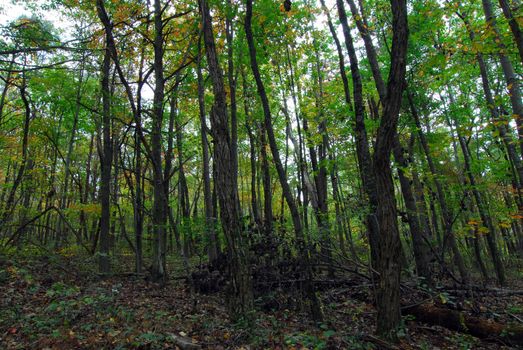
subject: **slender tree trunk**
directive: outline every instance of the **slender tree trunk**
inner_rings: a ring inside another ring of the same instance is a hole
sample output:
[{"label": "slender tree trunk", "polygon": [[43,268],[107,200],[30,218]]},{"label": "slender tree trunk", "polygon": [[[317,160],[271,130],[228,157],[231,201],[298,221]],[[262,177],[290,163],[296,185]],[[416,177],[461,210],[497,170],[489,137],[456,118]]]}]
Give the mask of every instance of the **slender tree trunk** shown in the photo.
[{"label": "slender tree trunk", "polygon": [[308,219],[308,209],[310,186],[311,182],[308,175],[306,162],[304,140],[302,129],[302,119],[300,116],[300,111],[302,106],[301,97],[301,85],[299,79],[294,77],[296,70],[294,68],[290,52],[288,45],[286,48],[286,55],[289,73],[290,89],[294,108],[297,130],[298,139],[297,142],[293,141],[295,147],[298,151],[297,161],[299,165],[299,175],[301,187],[301,193],[298,193],[298,198],[303,198],[302,201],[298,201],[298,206],[301,206],[300,211],[302,213],[303,227],[306,234],[309,230]]},{"label": "slender tree trunk", "polygon": [[248,270],[246,253],[242,239],[239,215],[237,182],[234,178],[236,174],[231,175],[229,170],[234,168],[231,149],[231,139],[229,128],[226,98],[222,72],[218,59],[209,7],[206,0],[199,0],[203,29],[203,34],[210,76],[213,84],[214,104],[211,110],[211,122],[214,144],[215,183],[218,200],[220,204],[220,215],[223,230],[226,240],[230,283],[228,294],[228,307],[230,315],[234,318],[245,315],[253,306],[253,298],[251,277]]},{"label": "slender tree trunk", "polygon": [[[111,65],[110,60],[110,54],[109,50],[106,46],[104,53],[102,68],[102,79],[101,84],[103,112],[102,117],[103,148],[101,154],[101,176],[100,193],[99,198],[101,205],[100,232],[99,238],[100,242],[99,249],[99,269],[101,273],[107,274],[111,270],[109,253],[110,243],[109,239],[111,215],[110,210],[110,190],[112,158],[111,121],[111,96],[109,82],[109,77]],[[108,41],[106,37],[106,45]]]},{"label": "slender tree trunk", "polygon": [[503,39],[499,31],[491,0],[482,0],[483,9],[485,16],[487,28],[493,32],[499,50],[498,55],[500,62],[512,107],[513,117],[516,123],[519,137],[519,142],[521,150],[521,154],[523,155],[523,104],[519,79],[514,70],[513,66],[508,57],[505,53],[507,49]]},{"label": "slender tree trunk", "polygon": [[[481,52],[476,52],[476,58],[480,71],[481,80],[486,104],[490,114],[493,124],[497,126],[499,134],[505,146],[508,155],[515,169],[517,176],[514,177],[514,181],[516,185],[518,193],[518,199],[520,210],[523,205],[522,201],[523,193],[522,182],[523,184],[523,165],[520,157],[517,153],[516,148],[505,123],[501,118],[501,114],[498,107],[496,105],[492,92],[488,75],[487,65]],[[464,23],[472,43],[476,42],[476,37],[475,33],[471,27],[468,18],[458,12],[458,15]],[[500,0],[501,2],[506,0]]]},{"label": "slender tree trunk", "polygon": [[[504,15],[508,22],[511,30],[514,37],[514,40],[518,49],[519,54],[522,65],[523,63],[523,33],[522,33],[518,22],[518,18],[514,16],[513,10],[510,6],[509,0],[499,0],[499,3]],[[518,11],[517,3],[514,3],[514,10]]]},{"label": "slender tree trunk", "polygon": [[329,266],[329,275],[334,276],[334,271],[331,266],[332,264],[332,250],[330,234],[330,227],[328,211],[327,163],[328,163],[327,153],[329,141],[327,127],[323,107],[323,97],[324,93],[323,84],[323,78],[320,63],[319,51],[317,47],[318,43],[313,43],[315,50],[315,54],[316,60],[315,65],[317,85],[318,90],[315,97],[318,113],[317,117],[318,125],[318,132],[321,137],[321,141],[318,146],[318,158],[317,171],[315,171],[315,179],[317,198],[318,203],[317,210],[317,217],[320,234],[322,255]]},{"label": "slender tree trunk", "polygon": [[[370,215],[366,217],[370,246],[378,247],[378,227],[375,214],[377,204],[377,200],[375,174],[372,168],[372,160],[369,148],[368,139],[364,118],[363,86],[357,57],[344,6],[343,0],[337,0],[338,15],[341,23],[345,39],[345,45],[349,55],[351,72],[353,85],[354,109],[354,130],[356,146],[356,152],[364,191],[368,198]],[[377,260],[376,251],[371,248],[371,265],[376,266]]]},{"label": "slender tree trunk", "polygon": [[393,150],[394,156],[398,165],[397,170],[401,189],[407,213],[408,222],[412,239],[414,256],[418,275],[424,278],[426,283],[431,284],[432,281],[431,276],[432,273],[430,267],[431,254],[430,249],[428,246],[428,238],[422,229],[418,214],[417,203],[411,186],[412,180],[407,177],[403,169],[408,168],[408,163],[403,154],[403,148],[400,143],[397,133],[394,138],[394,143]]},{"label": "slender tree trunk", "polygon": [[[177,150],[178,156],[178,169],[179,181],[178,183],[180,187],[186,184],[184,181],[182,185],[182,179],[185,180],[185,176],[183,172],[183,151],[181,150],[182,146],[182,134],[179,126],[177,109],[176,92],[178,84],[176,80],[170,99],[169,123],[168,130],[168,145],[165,159],[164,174],[165,183],[164,187],[165,193],[165,198],[168,198],[171,188],[171,182],[172,160],[174,157],[174,138],[176,133]],[[175,222],[170,222],[170,236],[174,233],[176,244],[176,251],[181,253],[181,245],[179,233]],[[172,209],[167,200],[166,202],[166,211],[168,216],[172,214]],[[179,199],[185,199],[186,197],[179,195]],[[176,131],[174,129],[176,125]]]},{"label": "slender tree trunk", "polygon": [[447,205],[442,185],[441,184],[437,177],[439,175],[436,169],[432,158],[427,140],[423,131],[418,113],[414,105],[412,97],[410,93],[407,93],[413,118],[417,126],[419,139],[426,157],[427,162],[429,166],[430,171],[433,176],[433,181],[436,188],[437,196],[444,222],[444,232],[445,232],[442,244],[442,257],[444,253],[447,240],[452,250],[455,265],[456,265],[460,273],[462,280],[466,283],[469,277],[456,241],[452,227],[452,217]]},{"label": "slender tree trunk", "polygon": [[175,120],[176,138],[176,143],[178,158],[178,193],[179,209],[181,212],[181,226],[183,234],[183,252],[185,256],[190,256],[191,239],[192,240],[190,229],[190,207],[189,192],[183,161],[184,154],[183,149],[183,136],[182,127],[177,119]]},{"label": "slender tree trunk", "polygon": [[[502,285],[506,284],[506,280],[504,267],[500,257],[499,249],[497,245],[496,238],[497,232],[490,216],[487,211],[487,208],[482,195],[477,187],[476,179],[471,169],[472,159],[468,145],[457,124],[456,129],[464,159],[465,167],[465,171],[470,183],[471,188],[482,223],[488,231],[486,238],[489,249],[498,281]],[[449,93],[451,104],[454,104],[452,92],[449,91]],[[456,124],[455,119],[453,124]]]},{"label": "slender tree trunk", "polygon": [[253,121],[252,123],[249,107],[249,97],[247,86],[246,75],[242,66],[243,99],[244,99],[243,103],[244,107],[246,130],[249,138],[250,154],[251,180],[250,190],[251,188],[251,209],[254,222],[258,228],[262,225],[259,208],[258,207],[258,199],[256,187],[257,181],[257,137],[253,130]]},{"label": "slender tree trunk", "polygon": [[[71,128],[71,133],[68,145],[64,168],[64,178],[62,194],[59,206],[62,211],[66,208],[66,202],[69,195],[68,191],[71,161],[73,153],[77,129],[80,110],[80,103],[81,91],[84,78],[84,71],[85,57],[83,57],[80,66],[79,79],[76,94],[76,101],[72,127]],[[59,231],[63,231],[66,227],[63,224],[62,220],[59,220]]]},{"label": "slender tree trunk", "polygon": [[[332,165],[330,172],[330,178],[332,190],[332,196],[334,203],[335,207],[336,229],[337,234],[341,252],[343,256],[347,256],[347,250],[346,245],[345,238],[348,234],[345,227],[344,220],[343,216],[344,216],[342,205],[342,201],[339,189],[339,184],[337,174],[337,166],[335,157],[331,148],[329,158]],[[348,240],[351,254],[354,259],[357,259],[357,255],[353,244],[352,237],[349,238],[352,238]]]},{"label": "slender tree trunk", "polygon": [[153,200],[152,217],[154,242],[152,268],[152,279],[163,284],[166,282],[167,273],[166,270],[166,247],[167,239],[166,235],[167,213],[166,213],[165,182],[162,169],[162,134],[164,92],[165,84],[163,72],[163,47],[164,41],[163,34],[162,5],[160,0],[154,0],[154,69],[155,83],[152,112],[151,141],[151,157],[153,173]]},{"label": "slender tree trunk", "polygon": [[133,222],[134,226],[135,242],[135,269],[136,273],[141,273],[143,265],[143,224],[144,220],[143,201],[143,190],[142,183],[143,179],[142,160],[142,141],[138,130],[141,130],[142,116],[141,93],[144,82],[143,71],[145,55],[144,53],[145,47],[144,42],[141,49],[139,75],[138,79],[139,83],[137,90],[136,101],[136,106],[134,140],[135,164],[134,168],[135,186],[134,209],[134,218]]},{"label": "slender tree trunk", "polygon": [[5,230],[6,224],[9,220],[14,209],[16,192],[22,182],[27,165],[29,148],[29,138],[30,124],[32,112],[27,95],[27,82],[24,74],[20,88],[20,94],[24,107],[24,122],[22,134],[21,151],[21,159],[15,176],[14,172],[13,182],[8,195],[0,217],[0,230]]},{"label": "slender tree trunk", "polygon": [[[423,277],[430,283],[430,277],[431,273],[428,264],[430,257],[426,244],[421,231],[417,214],[416,202],[413,196],[410,181],[406,176],[402,168],[409,167],[404,157],[403,152],[397,133],[394,136],[393,147],[393,153],[395,158],[399,165],[398,170],[398,176],[400,180],[401,189],[405,202],[410,231],[413,241],[413,247],[416,265],[419,274]],[[368,59],[378,93],[382,104],[386,102],[386,86],[381,74],[380,68],[378,63],[376,50],[372,41],[365,16],[360,14],[353,0],[347,0],[352,14],[364,43]],[[371,101],[370,106],[376,105]],[[371,110],[377,111],[376,107]],[[364,9],[361,9],[362,14]]]},{"label": "slender tree trunk", "polygon": [[333,24],[331,16],[325,4],[325,0],[320,0],[322,7],[323,11],[327,16],[328,21],[327,21],[329,29],[335,43],[336,48],[338,56],[338,61],[340,73],[344,89],[344,95],[346,103],[349,109],[352,110],[353,108],[350,94],[350,90],[348,80],[346,73],[344,56],[341,44],[339,39],[337,35],[336,29]]},{"label": "slender tree trunk", "polygon": [[201,39],[198,43],[199,52],[198,57],[197,75],[198,83],[198,95],[201,136],[202,150],[202,169],[204,189],[204,206],[206,225],[206,231],[208,239],[208,247],[207,249],[209,261],[212,265],[215,262],[219,254],[219,247],[217,241],[215,229],[215,222],[213,214],[213,205],[210,176],[209,147],[207,136],[207,129],[205,113],[204,88],[201,70],[201,52],[200,48],[201,44]]},{"label": "slender tree trunk", "polygon": [[11,81],[13,73],[11,70],[13,66],[14,62],[14,54],[9,64],[8,73],[4,80],[3,78],[4,84],[1,95],[0,96],[0,125],[4,124],[3,123],[3,119],[4,115],[3,111],[6,104],[6,99],[9,89],[11,85]]},{"label": "slender tree trunk", "polygon": [[260,155],[261,153],[262,166],[262,181],[263,185],[264,207],[264,229],[266,234],[268,235],[272,234],[273,226],[272,197],[271,180],[267,149],[266,126],[261,124],[260,129],[261,148]]},{"label": "slender tree trunk", "polygon": [[227,0],[226,30],[227,52],[227,75],[229,88],[230,104],[230,118],[231,152],[232,165],[231,174],[233,180],[236,181],[235,187],[238,187],[237,181],[238,171],[238,132],[236,92],[236,85],[237,81],[234,69],[234,52],[233,41],[234,37],[233,20],[234,9],[231,0]]},{"label": "slender tree trunk", "polygon": [[249,51],[251,67],[256,83],[259,96],[261,100],[264,113],[264,122],[274,163],[286,201],[290,211],[293,224],[298,245],[298,249],[304,264],[302,272],[304,273],[305,280],[305,294],[308,299],[311,315],[315,321],[321,321],[323,317],[319,301],[314,291],[312,281],[312,273],[308,253],[305,246],[301,218],[295,201],[294,200],[290,187],[285,176],[285,172],[281,161],[272,125],[271,114],[268,98],[260,74],[256,56],[256,51],[252,29],[252,0],[246,0],[246,5],[245,30]]}]

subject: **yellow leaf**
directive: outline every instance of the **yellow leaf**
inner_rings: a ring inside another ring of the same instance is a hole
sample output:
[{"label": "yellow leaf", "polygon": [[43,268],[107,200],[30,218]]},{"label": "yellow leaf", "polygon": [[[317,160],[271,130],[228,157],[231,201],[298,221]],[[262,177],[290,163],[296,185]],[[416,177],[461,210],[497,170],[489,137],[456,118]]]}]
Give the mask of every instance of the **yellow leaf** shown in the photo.
[{"label": "yellow leaf", "polygon": [[486,234],[490,232],[489,231],[488,228],[484,227],[480,227],[479,229],[478,227],[478,233],[482,234]]}]

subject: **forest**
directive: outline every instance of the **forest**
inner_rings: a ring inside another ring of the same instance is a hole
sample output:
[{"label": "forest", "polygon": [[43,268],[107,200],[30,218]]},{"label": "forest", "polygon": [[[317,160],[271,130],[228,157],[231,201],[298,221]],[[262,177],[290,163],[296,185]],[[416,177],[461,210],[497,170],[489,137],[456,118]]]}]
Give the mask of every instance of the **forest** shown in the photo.
[{"label": "forest", "polygon": [[517,349],[523,346],[523,11],[519,0],[15,0],[0,3],[0,349]]}]

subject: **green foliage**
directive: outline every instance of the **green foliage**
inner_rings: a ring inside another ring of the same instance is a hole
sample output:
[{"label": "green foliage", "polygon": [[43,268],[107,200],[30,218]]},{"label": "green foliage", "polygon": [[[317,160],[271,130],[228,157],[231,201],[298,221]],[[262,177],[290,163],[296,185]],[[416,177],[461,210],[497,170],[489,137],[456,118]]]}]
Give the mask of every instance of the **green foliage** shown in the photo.
[{"label": "green foliage", "polygon": [[284,341],[287,346],[298,347],[303,347],[320,350],[322,349],[326,349],[327,345],[328,338],[334,334],[334,331],[325,331],[320,335],[313,335],[306,333],[299,333],[288,335],[286,336]]},{"label": "green foliage", "polygon": [[467,350],[474,349],[478,343],[478,339],[470,335],[457,333],[457,334],[453,335],[450,339],[460,350]]}]

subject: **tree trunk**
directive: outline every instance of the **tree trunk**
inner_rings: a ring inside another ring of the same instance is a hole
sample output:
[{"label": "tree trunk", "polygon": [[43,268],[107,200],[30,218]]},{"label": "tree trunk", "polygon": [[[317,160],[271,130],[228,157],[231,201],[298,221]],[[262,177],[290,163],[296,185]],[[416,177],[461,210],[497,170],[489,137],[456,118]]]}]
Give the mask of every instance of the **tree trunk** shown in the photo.
[{"label": "tree trunk", "polygon": [[201,135],[202,151],[202,167],[204,190],[204,206],[206,226],[206,232],[208,239],[208,247],[207,249],[209,261],[212,265],[215,262],[219,254],[219,248],[216,236],[215,227],[215,220],[213,214],[213,204],[211,187],[209,153],[209,145],[207,137],[207,128],[205,112],[204,89],[204,85],[201,69],[201,55],[200,51],[201,41],[199,41],[198,46],[199,50],[197,66],[198,92],[198,97]]},{"label": "tree trunk", "polygon": [[31,117],[31,113],[32,113],[27,95],[27,83],[25,75],[24,75],[19,89],[21,98],[24,106],[24,122],[22,134],[21,157],[20,163],[16,172],[16,176],[13,172],[13,182],[8,195],[0,217],[0,232],[5,229],[7,223],[11,217],[15,206],[15,198],[16,192],[22,182],[26,168],[28,159],[29,143],[29,136]]},{"label": "tree trunk", "polygon": [[211,110],[211,123],[214,142],[215,183],[218,200],[220,207],[220,215],[223,230],[227,244],[227,252],[230,283],[227,295],[229,313],[234,318],[246,315],[253,307],[253,298],[251,277],[248,270],[246,253],[242,239],[241,230],[239,219],[238,195],[236,186],[237,182],[234,178],[236,174],[231,175],[229,170],[234,168],[234,161],[231,155],[231,138],[229,130],[228,116],[222,70],[219,64],[209,7],[206,0],[199,0],[203,29],[203,34],[210,76],[213,84],[214,104]]},{"label": "tree trunk", "polygon": [[486,21],[487,28],[493,32],[499,50],[498,55],[500,62],[512,107],[513,117],[516,123],[519,137],[519,142],[521,150],[521,154],[523,155],[523,104],[519,80],[514,70],[513,66],[508,57],[505,53],[507,49],[503,39],[499,31],[491,0],[482,0],[482,3]]},{"label": "tree trunk", "polygon": [[[488,231],[486,238],[498,281],[502,285],[506,283],[504,267],[500,257],[496,239],[497,233],[491,218],[487,211],[486,205],[480,192],[477,187],[476,179],[471,169],[472,158],[471,157],[467,142],[461,133],[457,124],[456,127],[458,138],[463,154],[465,166],[465,171],[470,183],[471,188],[482,223]],[[449,92],[452,105],[454,103],[451,92]]]},{"label": "tree trunk", "polygon": [[314,291],[312,281],[312,273],[308,253],[305,246],[301,218],[297,206],[286,178],[285,173],[280,157],[272,125],[271,114],[268,98],[260,74],[256,56],[256,50],[252,30],[252,0],[246,0],[246,6],[245,29],[249,51],[251,67],[256,83],[259,96],[261,100],[264,113],[264,122],[274,163],[287,204],[289,208],[298,245],[298,250],[300,255],[303,260],[303,268],[302,272],[305,278],[305,284],[304,288],[306,297],[308,298],[309,306],[312,318],[316,321],[321,321],[323,317],[319,301]]},{"label": "tree trunk", "polygon": [[401,190],[405,204],[408,222],[412,239],[414,257],[418,275],[424,278],[426,283],[430,285],[432,282],[430,265],[431,257],[430,247],[428,245],[428,238],[422,228],[418,213],[417,203],[411,186],[412,180],[407,177],[404,171],[408,167],[408,163],[403,154],[403,148],[400,143],[397,133],[394,138],[394,142],[393,151],[395,160],[398,164],[397,169]]},{"label": "tree trunk", "polygon": [[246,75],[242,66],[242,75],[244,106],[245,120],[246,130],[249,138],[250,154],[251,180],[250,190],[251,188],[251,210],[254,222],[257,228],[260,228],[262,224],[258,204],[258,199],[256,187],[257,181],[257,136],[253,130],[253,121],[252,123],[249,107],[249,97],[247,86]]},{"label": "tree trunk", "polygon": [[408,40],[407,7],[405,0],[391,0],[391,6],[393,19],[392,26],[393,32],[391,61],[383,112],[377,134],[373,159],[373,169],[376,175],[377,209],[376,214],[379,225],[377,252],[377,270],[380,275],[377,291],[377,334],[392,340],[396,340],[400,319],[399,303],[400,265],[401,245],[397,223],[397,213],[392,174],[390,163],[390,156],[394,142],[405,83],[406,64]]},{"label": "tree trunk", "polygon": [[446,309],[428,304],[424,304],[406,308],[403,313],[415,316],[417,321],[442,326],[449,329],[467,333],[482,339],[497,340],[503,344],[518,345],[523,345],[523,327],[520,325],[504,325],[493,321],[467,315],[458,311]]},{"label": "tree trunk", "polygon": [[[520,17],[514,17],[514,14],[511,8],[508,0],[499,0],[499,3],[504,15],[508,22],[514,38],[519,54],[522,65],[523,63],[523,34],[519,26],[518,19]],[[517,12],[518,8],[515,3],[515,9]]]},{"label": "tree trunk", "polygon": [[455,265],[456,265],[460,273],[463,282],[466,283],[469,278],[468,273],[465,267],[464,262],[456,241],[452,227],[452,216],[448,208],[442,186],[437,177],[439,175],[436,169],[432,158],[427,140],[423,131],[418,113],[416,109],[410,92],[407,93],[409,101],[411,112],[417,127],[419,139],[426,157],[427,162],[429,166],[430,171],[433,176],[433,181],[436,188],[437,196],[444,222],[444,232],[445,232],[442,244],[442,258],[445,251],[446,242],[448,241],[452,251]]},{"label": "tree trunk", "polygon": [[109,237],[110,233],[110,222],[111,218],[110,209],[110,190],[112,158],[111,121],[111,96],[109,82],[110,66],[111,68],[110,57],[110,53],[107,47],[107,38],[106,40],[106,47],[104,53],[102,69],[102,79],[101,84],[103,112],[102,117],[103,149],[101,153],[101,176],[100,193],[99,197],[101,205],[100,232],[99,238],[100,242],[99,247],[99,269],[101,273],[105,274],[109,273],[111,268],[110,263],[109,251],[110,245]]},{"label": "tree trunk", "polygon": [[[378,229],[375,214],[377,204],[376,183],[375,174],[372,168],[372,160],[369,148],[368,139],[364,118],[363,87],[358,61],[343,2],[343,0],[336,0],[339,18],[342,25],[345,41],[346,48],[349,55],[351,72],[353,84],[354,108],[355,117],[353,126],[354,130],[356,146],[356,152],[364,191],[368,198],[370,215],[367,216],[367,224],[370,246],[378,247]],[[376,267],[376,254],[375,250],[371,249],[371,265]]]},{"label": "tree trunk", "polygon": [[151,158],[153,173],[153,202],[152,213],[153,235],[154,239],[152,268],[151,272],[153,280],[164,284],[167,278],[166,265],[166,246],[167,240],[166,233],[167,215],[166,211],[165,184],[162,167],[162,134],[164,92],[165,84],[163,72],[163,47],[164,41],[163,34],[162,5],[160,0],[154,0],[154,70],[155,84],[152,111],[151,142]]}]

